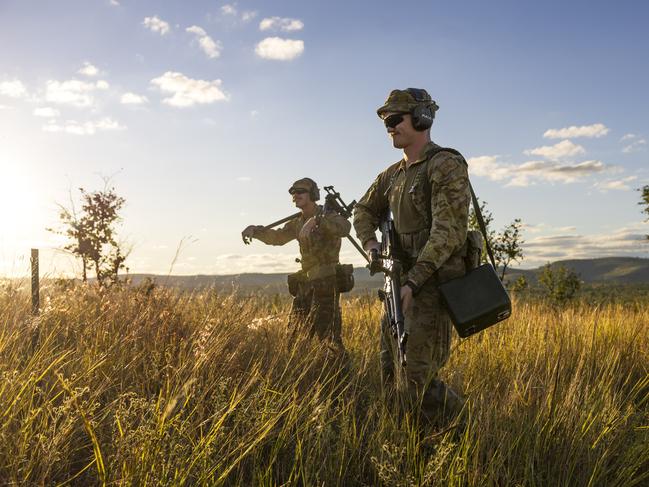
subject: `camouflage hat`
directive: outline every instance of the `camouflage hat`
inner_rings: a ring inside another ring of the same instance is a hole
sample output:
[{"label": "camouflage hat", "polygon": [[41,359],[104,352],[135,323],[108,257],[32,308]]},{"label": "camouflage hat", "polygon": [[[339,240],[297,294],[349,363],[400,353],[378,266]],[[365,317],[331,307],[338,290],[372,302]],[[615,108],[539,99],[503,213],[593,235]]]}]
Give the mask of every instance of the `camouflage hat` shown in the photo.
[{"label": "camouflage hat", "polygon": [[[436,103],[424,89],[416,89],[408,88],[410,89],[402,90],[396,89],[391,91],[388,97],[383,105],[377,109],[377,115],[381,118],[383,118],[384,114],[389,112],[406,113],[411,113],[416,106],[421,105],[430,106],[434,114],[438,107]],[[419,102],[413,94],[413,91],[421,93]]]},{"label": "camouflage hat", "polygon": [[313,201],[317,201],[320,197],[319,193],[319,189],[315,181],[309,178],[305,177],[295,181],[289,189],[289,193],[296,189],[301,189],[305,190],[309,192]]}]

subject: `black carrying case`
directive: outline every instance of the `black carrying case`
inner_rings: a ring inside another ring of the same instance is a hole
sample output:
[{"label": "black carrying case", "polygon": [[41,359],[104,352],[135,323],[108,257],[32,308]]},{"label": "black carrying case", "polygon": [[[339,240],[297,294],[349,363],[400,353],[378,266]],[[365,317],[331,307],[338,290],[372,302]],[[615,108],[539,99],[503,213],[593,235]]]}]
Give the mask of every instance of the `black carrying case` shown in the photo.
[{"label": "black carrying case", "polygon": [[500,279],[491,264],[484,264],[471,270],[464,276],[450,280],[438,286],[439,291],[459,336],[465,338],[508,318],[511,314],[511,301]]},{"label": "black carrying case", "polygon": [[[512,310],[511,301],[508,294],[496,272],[496,265],[487,235],[487,231],[477,198],[469,181],[473,205],[477,220],[484,239],[487,252],[490,259],[491,265],[487,263],[468,270],[464,276],[439,284],[438,288],[454,325],[460,337],[465,338],[474,334],[510,317]],[[460,156],[466,162],[461,154],[455,149],[439,149],[448,151]]]}]

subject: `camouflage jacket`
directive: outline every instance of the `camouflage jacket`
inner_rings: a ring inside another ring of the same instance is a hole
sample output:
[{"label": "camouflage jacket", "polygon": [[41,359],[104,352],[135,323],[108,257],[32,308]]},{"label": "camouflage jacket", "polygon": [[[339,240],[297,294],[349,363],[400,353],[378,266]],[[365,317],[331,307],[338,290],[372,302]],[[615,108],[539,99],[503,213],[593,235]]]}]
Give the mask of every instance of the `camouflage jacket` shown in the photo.
[{"label": "camouflage jacket", "polygon": [[307,238],[303,239],[298,238],[300,231],[308,219],[302,215],[286,223],[282,228],[276,229],[259,230],[255,231],[254,238],[271,245],[283,245],[294,239],[298,240],[301,257],[302,270],[308,272],[316,267],[338,263],[341,244],[341,238],[348,235],[352,224],[336,212],[328,212],[324,215],[322,206],[318,206],[317,216],[319,223]]},{"label": "camouflage jacket", "polygon": [[445,151],[433,153],[440,147],[431,142],[424,149],[420,158],[407,167],[403,159],[389,167],[379,175],[357,205],[354,212],[354,226],[358,237],[363,243],[376,238],[375,231],[388,207],[392,210],[395,226],[402,249],[411,259],[413,264],[406,277],[418,290],[435,272],[439,281],[463,275],[468,221],[469,204],[471,200],[467,166],[461,157]]}]

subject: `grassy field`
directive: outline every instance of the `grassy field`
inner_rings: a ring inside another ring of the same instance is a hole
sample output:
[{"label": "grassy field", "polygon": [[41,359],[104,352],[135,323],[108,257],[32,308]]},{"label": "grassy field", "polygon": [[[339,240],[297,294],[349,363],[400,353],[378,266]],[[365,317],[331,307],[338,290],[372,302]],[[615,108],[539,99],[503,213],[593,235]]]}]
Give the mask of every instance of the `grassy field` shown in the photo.
[{"label": "grassy field", "polygon": [[351,361],[346,365],[316,343],[287,343],[285,330],[289,301],[285,296],[240,297],[207,291],[192,295],[159,288],[101,290],[79,286],[46,290],[41,316],[31,319],[27,294],[6,288],[0,294],[0,485],[274,485],[343,486],[366,485],[632,486],[649,484],[649,308],[647,300],[621,305],[577,305],[558,311],[539,303],[516,303],[513,318],[469,340],[455,342],[451,358],[442,377],[467,396],[466,428],[422,432],[407,420],[399,422],[381,402],[377,352],[379,304],[366,295],[343,300],[344,337]]}]

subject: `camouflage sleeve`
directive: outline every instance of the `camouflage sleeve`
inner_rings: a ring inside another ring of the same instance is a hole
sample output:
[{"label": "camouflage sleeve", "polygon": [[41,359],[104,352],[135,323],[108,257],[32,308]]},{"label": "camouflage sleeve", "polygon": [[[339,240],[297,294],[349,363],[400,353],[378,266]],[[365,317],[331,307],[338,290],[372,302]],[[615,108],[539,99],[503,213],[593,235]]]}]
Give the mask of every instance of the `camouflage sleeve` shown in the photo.
[{"label": "camouflage sleeve", "polygon": [[375,232],[379,225],[381,216],[389,204],[387,192],[390,181],[389,171],[395,166],[392,166],[378,176],[367,191],[356,205],[354,209],[353,220],[353,225],[357,235],[363,247],[369,240],[376,239],[376,234]]},{"label": "camouflage sleeve", "polygon": [[336,237],[340,238],[345,237],[348,235],[351,228],[351,223],[346,218],[335,212],[325,214],[320,221],[318,229],[326,237]]},{"label": "camouflage sleeve", "polygon": [[273,245],[283,245],[296,238],[297,236],[297,231],[298,219],[293,219],[286,223],[282,228],[276,229],[260,229],[256,230],[253,236],[254,238],[259,240],[266,244]]},{"label": "camouflage sleeve", "polygon": [[436,164],[431,164],[432,169],[429,175],[431,179],[431,215],[432,223],[428,240],[418,257],[417,262],[408,273],[408,279],[418,288],[455,252],[463,245],[466,239],[467,231],[469,207],[471,199],[467,167],[462,158],[455,155],[447,157]]}]

